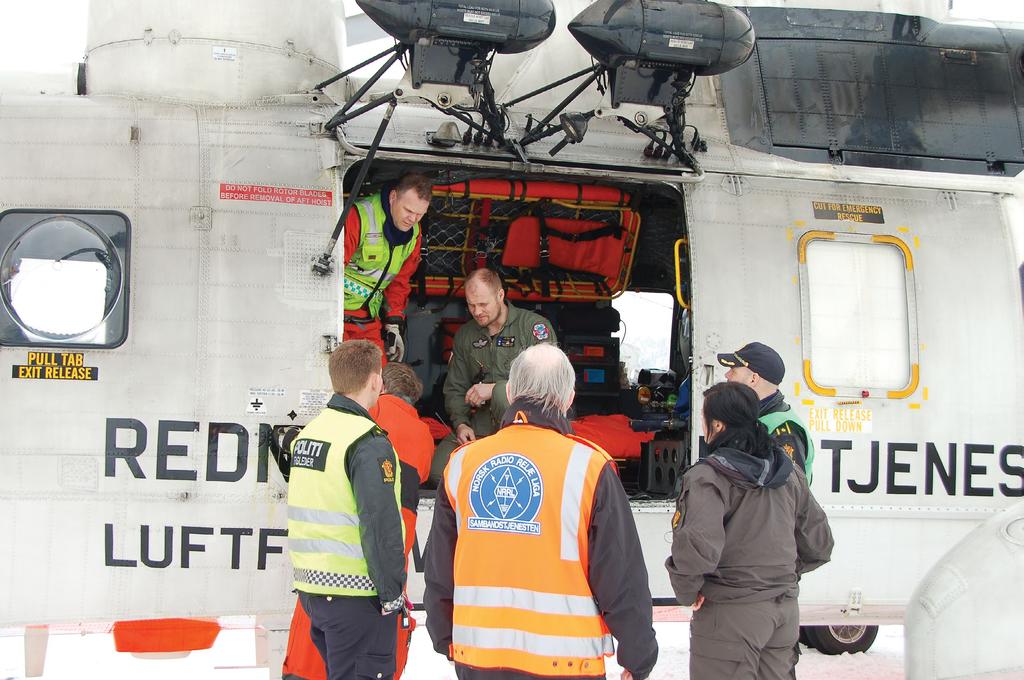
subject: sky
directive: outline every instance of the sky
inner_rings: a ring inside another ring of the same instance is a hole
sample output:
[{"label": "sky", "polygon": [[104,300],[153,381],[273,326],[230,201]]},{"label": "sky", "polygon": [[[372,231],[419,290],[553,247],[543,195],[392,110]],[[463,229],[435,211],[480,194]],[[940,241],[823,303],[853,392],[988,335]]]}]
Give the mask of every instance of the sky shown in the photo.
[{"label": "sky", "polygon": [[88,0],[82,0],[0,0],[0,70],[52,70],[62,65],[80,61],[85,52]]},{"label": "sky", "polygon": [[[88,0],[0,0],[0,70],[29,70],[44,71],[57,70],[62,66],[80,61],[85,52]],[[956,0],[952,11],[959,16],[974,16],[1006,21],[1012,20],[1024,22],[1024,3],[1019,0]]]}]

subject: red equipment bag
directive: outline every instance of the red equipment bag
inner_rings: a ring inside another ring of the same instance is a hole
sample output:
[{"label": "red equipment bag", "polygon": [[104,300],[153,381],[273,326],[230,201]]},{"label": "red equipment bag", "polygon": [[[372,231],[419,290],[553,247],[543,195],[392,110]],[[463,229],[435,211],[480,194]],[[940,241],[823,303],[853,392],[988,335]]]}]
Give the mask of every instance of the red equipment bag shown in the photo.
[{"label": "red equipment bag", "polygon": [[570,270],[594,273],[613,280],[619,276],[624,254],[623,234],[625,230],[620,226],[595,221],[527,216],[514,220],[509,226],[508,237],[502,257],[502,264],[511,267],[539,268],[544,264],[542,255],[547,241],[548,262],[552,265]]},{"label": "red equipment bag", "polygon": [[635,432],[630,426],[629,418],[623,415],[593,415],[582,417],[572,421],[573,430],[579,436],[589,440],[600,446],[614,458],[625,459],[639,459],[641,455],[641,444],[654,440],[655,432]]},{"label": "red equipment bag", "polygon": [[425,296],[464,296],[463,281],[470,272],[486,265],[498,271],[508,286],[509,299],[534,302],[546,300],[587,301],[612,299],[628,288],[642,219],[632,207],[630,194],[616,187],[563,182],[514,180],[488,178],[435,186],[429,229],[425,229],[421,294]]}]

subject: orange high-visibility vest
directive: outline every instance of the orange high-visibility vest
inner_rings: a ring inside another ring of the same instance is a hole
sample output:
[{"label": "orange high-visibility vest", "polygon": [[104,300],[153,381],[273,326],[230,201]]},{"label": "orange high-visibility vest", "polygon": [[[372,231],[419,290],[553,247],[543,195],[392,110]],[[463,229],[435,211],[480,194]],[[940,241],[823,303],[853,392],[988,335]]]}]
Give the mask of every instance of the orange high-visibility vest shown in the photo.
[{"label": "orange high-visibility vest", "polygon": [[595,491],[600,473],[611,458],[590,443],[530,424],[515,424],[455,451],[445,472],[446,489],[455,511],[458,533],[454,564],[453,661],[478,668],[506,668],[543,676],[604,676],[604,657],[614,653],[613,640],[595,602],[588,582],[589,528]]}]

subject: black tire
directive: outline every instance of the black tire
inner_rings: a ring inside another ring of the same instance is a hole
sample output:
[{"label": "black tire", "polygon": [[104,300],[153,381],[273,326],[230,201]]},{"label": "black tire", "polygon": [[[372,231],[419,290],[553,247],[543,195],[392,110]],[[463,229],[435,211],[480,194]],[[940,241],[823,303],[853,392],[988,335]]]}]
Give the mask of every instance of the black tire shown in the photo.
[{"label": "black tire", "polygon": [[855,653],[868,651],[878,635],[878,626],[848,625],[836,625],[832,626],[801,626],[801,637],[811,647],[826,655],[838,655],[844,653]]}]

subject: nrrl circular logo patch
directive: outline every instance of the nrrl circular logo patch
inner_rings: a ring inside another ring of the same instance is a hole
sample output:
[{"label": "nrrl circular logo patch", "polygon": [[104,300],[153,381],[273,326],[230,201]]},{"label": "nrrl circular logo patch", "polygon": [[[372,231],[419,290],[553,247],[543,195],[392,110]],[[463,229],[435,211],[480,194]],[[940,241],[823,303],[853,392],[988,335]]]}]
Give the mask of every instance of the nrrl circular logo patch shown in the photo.
[{"label": "nrrl circular logo patch", "polygon": [[531,460],[517,453],[503,453],[495,456],[480,465],[471,477],[469,499],[472,512],[467,523],[469,529],[533,535],[541,535],[541,524],[535,521],[543,499],[543,480],[536,467]]}]

